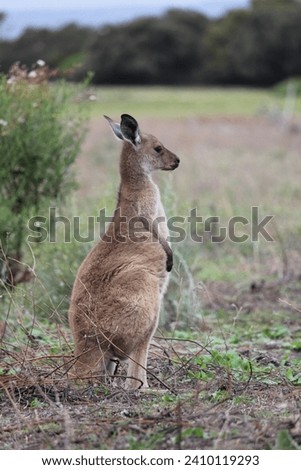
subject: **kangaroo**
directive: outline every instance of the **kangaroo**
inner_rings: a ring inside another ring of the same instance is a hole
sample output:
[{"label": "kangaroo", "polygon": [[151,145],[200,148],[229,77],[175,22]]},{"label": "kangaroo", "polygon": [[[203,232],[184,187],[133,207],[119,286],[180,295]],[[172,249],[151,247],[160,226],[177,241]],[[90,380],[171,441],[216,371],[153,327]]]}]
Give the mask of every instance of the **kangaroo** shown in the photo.
[{"label": "kangaroo", "polygon": [[173,265],[172,251],[167,240],[168,231],[164,209],[161,202],[159,188],[153,181],[151,175],[154,170],[173,170],[178,167],[180,161],[178,157],[166,148],[153,135],[141,133],[137,121],[130,115],[122,114],[120,124],[105,116],[116,137],[123,142],[120,160],[120,183],[117,204],[112,220],[105,234],[89,253],[79,268],[73,287],[69,313],[69,321],[75,344],[75,364],[73,369],[77,377],[91,377],[98,375],[105,377],[113,377],[117,361],[128,360],[128,370],[125,385],[126,389],[148,388],[146,371],[148,351],[151,339],[158,324],[160,305],[168,283],[168,277]]}]

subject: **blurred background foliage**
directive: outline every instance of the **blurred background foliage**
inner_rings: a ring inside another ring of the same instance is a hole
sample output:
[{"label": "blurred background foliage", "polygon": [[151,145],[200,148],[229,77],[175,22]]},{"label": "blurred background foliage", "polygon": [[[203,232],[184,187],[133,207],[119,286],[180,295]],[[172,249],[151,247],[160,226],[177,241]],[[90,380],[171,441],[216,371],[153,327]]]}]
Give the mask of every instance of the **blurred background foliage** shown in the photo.
[{"label": "blurred background foliage", "polygon": [[[15,41],[0,41],[0,71],[6,73],[12,63],[18,60],[30,67],[37,59],[42,59],[74,80],[81,80],[90,71],[94,71],[94,84],[124,84],[197,85],[202,84],[270,86],[289,77],[301,75],[301,3],[297,0],[253,0],[247,10],[234,10],[218,19],[210,19],[202,14],[188,10],[173,9],[158,17],[145,17],[117,25],[109,25],[96,29],[70,24],[58,30],[38,29],[28,29]],[[5,20],[3,14],[0,19]]]},{"label": "blurred background foliage", "polygon": [[39,61],[35,68],[31,70],[17,64],[12,66],[8,77],[0,76],[0,228],[0,279],[10,286],[30,279],[31,270],[20,269],[26,243],[27,234],[27,223],[31,216],[41,213],[52,204],[60,204],[75,186],[75,181],[70,168],[78,155],[85,130],[83,123],[84,113],[76,112],[75,103],[71,106],[80,90],[67,85],[65,81],[58,82],[54,88],[48,84],[52,73],[43,61]]}]

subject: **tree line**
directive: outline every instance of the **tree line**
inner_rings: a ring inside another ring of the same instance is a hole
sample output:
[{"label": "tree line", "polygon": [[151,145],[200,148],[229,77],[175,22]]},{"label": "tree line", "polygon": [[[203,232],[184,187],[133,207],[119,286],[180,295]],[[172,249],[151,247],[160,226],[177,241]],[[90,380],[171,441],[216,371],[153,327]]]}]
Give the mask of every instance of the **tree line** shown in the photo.
[{"label": "tree line", "polygon": [[29,66],[39,59],[43,59],[51,66],[69,74],[73,80],[80,80],[91,71],[95,74],[93,80],[95,84],[152,84],[175,85],[222,84],[268,86],[290,77],[301,75],[301,2],[297,0],[252,0],[249,8],[234,10],[217,19],[211,19],[200,13],[188,10],[172,9],[159,17],[143,17],[120,25],[107,25],[97,29],[70,24],[58,30],[38,29],[28,29],[15,41],[0,41],[0,72],[7,72],[12,62],[19,61]]}]

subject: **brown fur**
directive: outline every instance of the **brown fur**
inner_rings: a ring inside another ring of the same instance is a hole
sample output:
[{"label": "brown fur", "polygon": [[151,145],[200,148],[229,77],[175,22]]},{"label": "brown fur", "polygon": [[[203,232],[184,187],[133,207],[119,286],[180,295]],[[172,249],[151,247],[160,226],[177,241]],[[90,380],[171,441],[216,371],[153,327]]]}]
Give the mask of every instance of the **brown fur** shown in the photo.
[{"label": "brown fur", "polygon": [[[172,266],[172,252],[166,240],[168,233],[166,221],[157,226],[152,222],[158,217],[165,217],[158,188],[152,180],[151,173],[155,169],[172,170],[178,166],[180,160],[162,145],[154,136],[140,133],[137,122],[131,116],[122,115],[120,126],[107,118],[114,132],[123,142],[120,163],[121,180],[117,205],[112,222],[106,233],[91,251],[81,265],[77,274],[73,288],[69,314],[70,326],[74,337],[76,362],[74,369],[76,375],[82,377],[96,375],[112,375],[115,368],[114,359],[129,360],[126,388],[147,387],[146,368],[149,343],[157,326],[161,301],[167,286],[168,272]],[[134,217],[138,217],[134,228],[128,221]],[[133,237],[143,237],[143,242],[135,242]],[[139,227],[140,233],[134,231]]]}]

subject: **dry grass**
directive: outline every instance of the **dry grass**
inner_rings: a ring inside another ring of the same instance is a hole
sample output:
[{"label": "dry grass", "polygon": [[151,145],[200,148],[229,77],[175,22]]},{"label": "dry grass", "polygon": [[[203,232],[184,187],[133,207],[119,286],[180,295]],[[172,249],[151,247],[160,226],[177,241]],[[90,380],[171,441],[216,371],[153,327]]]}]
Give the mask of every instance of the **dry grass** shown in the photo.
[{"label": "dry grass", "polygon": [[[186,449],[251,449],[274,448],[279,430],[288,430],[295,443],[300,442],[300,391],[286,380],[275,356],[262,345],[260,354],[252,358],[252,363],[257,365],[256,371],[250,367],[245,378],[236,376],[239,370],[232,366],[226,367],[213,359],[207,369],[214,378],[201,380],[198,375],[203,368],[195,360],[210,351],[211,345],[204,346],[193,340],[177,340],[167,341],[160,339],[152,346],[149,364],[150,382],[152,388],[146,392],[126,392],[122,387],[122,379],[114,386],[103,386],[95,380],[93,385],[85,383],[78,385],[67,379],[66,364],[70,358],[51,354],[36,346],[34,351],[28,349],[11,358],[10,367],[20,371],[16,374],[2,374],[0,382],[1,391],[1,423],[0,436],[2,449],[165,449],[181,448]],[[254,355],[254,347],[245,348],[241,350],[241,356]]]}]

